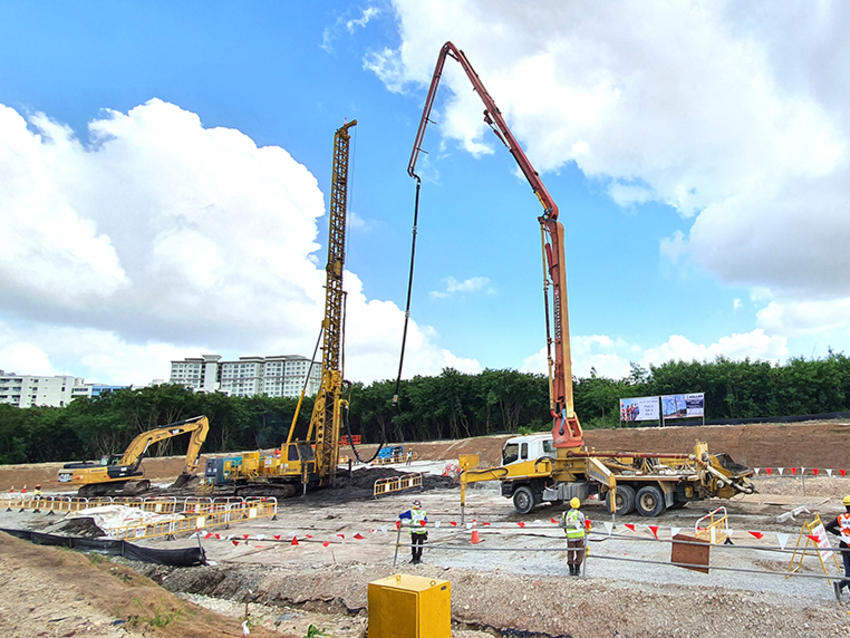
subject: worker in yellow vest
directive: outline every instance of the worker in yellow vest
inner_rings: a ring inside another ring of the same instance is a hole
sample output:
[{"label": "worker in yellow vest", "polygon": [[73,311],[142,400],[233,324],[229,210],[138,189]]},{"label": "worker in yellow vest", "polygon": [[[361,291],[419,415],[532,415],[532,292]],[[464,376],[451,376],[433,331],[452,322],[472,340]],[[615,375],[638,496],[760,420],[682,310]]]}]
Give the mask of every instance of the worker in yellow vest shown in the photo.
[{"label": "worker in yellow vest", "polygon": [[833,583],[835,595],[837,600],[841,601],[841,592],[844,587],[850,588],[850,494],[843,498],[842,502],[845,507],[845,512],[838,515],[835,519],[825,526],[826,531],[840,536],[839,547],[843,560],[844,572],[845,578],[839,582],[837,581]]},{"label": "worker in yellow vest", "polygon": [[561,524],[564,529],[567,540],[568,554],[568,564],[571,576],[580,576],[580,568],[585,552],[586,526],[586,519],[584,514],[579,510],[581,503],[577,497],[573,497],[570,501],[570,510],[563,512]]},{"label": "worker in yellow vest", "polygon": [[410,563],[415,564],[421,563],[421,557],[424,544],[427,539],[427,513],[421,506],[421,502],[417,499],[412,502],[413,507],[399,515],[399,519],[404,523],[410,526],[412,558]]}]

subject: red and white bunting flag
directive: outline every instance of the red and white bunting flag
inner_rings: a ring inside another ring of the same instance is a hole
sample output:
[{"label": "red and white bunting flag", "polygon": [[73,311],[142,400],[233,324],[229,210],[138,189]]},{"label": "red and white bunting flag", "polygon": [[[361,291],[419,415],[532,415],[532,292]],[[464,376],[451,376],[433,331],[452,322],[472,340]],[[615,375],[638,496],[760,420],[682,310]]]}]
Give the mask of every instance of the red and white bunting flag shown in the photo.
[{"label": "red and white bunting flag", "polygon": [[210,539],[213,535],[213,533],[211,532],[209,532],[205,534],[204,538],[205,540]]},{"label": "red and white bunting flag", "polygon": [[671,527],[671,538],[672,538],[678,535],[681,530],[679,527]]},{"label": "red and white bunting flag", "polygon": [[457,522],[453,521],[450,521],[450,525],[454,527],[458,526],[457,525]]},{"label": "red and white bunting flag", "polygon": [[436,528],[440,528],[441,526],[441,521],[437,520],[436,522],[435,520],[434,527]]},{"label": "red and white bunting flag", "polygon": [[781,549],[784,550],[791,535],[783,533],[776,533],[777,540],[779,544]]},{"label": "red and white bunting flag", "polygon": [[817,477],[819,473],[819,469],[817,468],[813,468],[813,470],[812,470],[815,477]]},{"label": "red and white bunting flag", "polygon": [[833,470],[831,469],[826,469],[826,471],[828,475],[828,477],[832,478],[832,474]]},{"label": "red and white bunting flag", "polygon": [[748,531],[749,535],[750,534],[757,539],[761,540],[764,536],[763,532],[757,531]]},{"label": "red and white bunting flag", "polygon": [[657,534],[659,527],[656,525],[648,525],[649,528],[652,532],[656,540],[658,539],[658,534]]},{"label": "red and white bunting flag", "polygon": [[759,474],[760,468],[756,467],[754,470],[755,476],[758,476]]},{"label": "red and white bunting flag", "polygon": [[558,524],[558,521],[553,517],[551,517],[550,520],[550,522],[554,524]]},{"label": "red and white bunting flag", "polygon": [[330,541],[325,541],[322,543],[323,547],[327,548],[331,543],[330,542]]},{"label": "red and white bunting flag", "polygon": [[524,528],[526,525],[526,523],[522,521],[517,522],[517,524],[519,527]]},{"label": "red and white bunting flag", "polygon": [[625,526],[627,528],[633,532],[635,531],[635,526],[634,524],[626,523]]},{"label": "red and white bunting flag", "polygon": [[234,546],[238,546],[239,545],[239,541],[237,540],[231,540],[231,541]]},{"label": "red and white bunting flag", "polygon": [[609,536],[612,534],[613,528],[613,523],[609,521],[604,521],[604,525]]},{"label": "red and white bunting flag", "polygon": [[767,469],[766,467],[766,474],[769,475],[772,473],[772,468],[768,467]]},{"label": "red and white bunting flag", "polygon": [[841,477],[844,478],[846,474],[846,470],[845,469],[841,469],[840,472]]},{"label": "red and white bunting flag", "polygon": [[217,532],[215,535],[216,540],[220,540],[221,538],[219,534]]},{"label": "red and white bunting flag", "polygon": [[299,545],[299,543],[297,539],[297,536],[293,536],[292,540],[290,544],[291,546],[295,546]]},{"label": "red and white bunting flag", "polygon": [[249,534],[244,534],[242,535],[244,540],[247,540],[249,538]]},{"label": "red and white bunting flag", "polygon": [[313,538],[312,535],[308,534],[304,536],[308,539],[312,539]]},{"label": "red and white bunting flag", "polygon": [[782,467],[778,467],[777,470],[781,477],[783,475],[783,471],[785,469]]},{"label": "red and white bunting flag", "polygon": [[359,532],[352,537],[355,539],[361,540],[365,538],[366,537],[362,536]]},{"label": "red and white bunting flag", "polygon": [[345,539],[345,535],[341,533],[339,533],[335,535],[343,540]]},{"label": "red and white bunting flag", "polygon": [[796,475],[797,471],[797,469],[796,467],[792,467],[791,469],[792,475]]},{"label": "red and white bunting flag", "polygon": [[489,522],[482,522],[482,525],[485,526],[489,526],[492,524]]},{"label": "red and white bunting flag", "polygon": [[280,540],[281,536],[280,534],[276,534],[272,536],[276,539],[274,540]]}]

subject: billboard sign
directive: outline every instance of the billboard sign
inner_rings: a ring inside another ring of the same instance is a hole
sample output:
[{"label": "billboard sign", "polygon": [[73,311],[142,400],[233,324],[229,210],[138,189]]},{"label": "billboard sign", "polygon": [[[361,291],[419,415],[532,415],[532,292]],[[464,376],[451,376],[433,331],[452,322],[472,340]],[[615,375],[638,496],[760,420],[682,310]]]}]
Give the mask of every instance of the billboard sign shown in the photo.
[{"label": "billboard sign", "polygon": [[658,396],[651,397],[641,397],[620,399],[620,420],[624,422],[649,421],[655,421],[660,419]]},{"label": "billboard sign", "polygon": [[687,394],[665,395],[661,397],[662,413],[664,420],[682,418],[704,417],[705,413],[704,404],[705,404],[704,393],[691,393]]}]

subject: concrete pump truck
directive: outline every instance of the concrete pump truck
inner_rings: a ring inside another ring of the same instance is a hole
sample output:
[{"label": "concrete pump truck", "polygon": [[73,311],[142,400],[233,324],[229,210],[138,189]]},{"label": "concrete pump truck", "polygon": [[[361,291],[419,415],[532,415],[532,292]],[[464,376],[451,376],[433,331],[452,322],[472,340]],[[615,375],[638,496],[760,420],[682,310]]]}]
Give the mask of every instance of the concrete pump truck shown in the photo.
[{"label": "concrete pump truck", "polygon": [[514,136],[498,108],[464,53],[448,41],[440,51],[418,128],[408,167],[408,174],[416,180],[418,204],[421,181],[415,170],[446,59],[451,58],[459,63],[484,105],[484,120],[510,152],[544,210],[539,217],[543,263],[543,286],[551,421],[551,434],[510,438],[504,446],[502,466],[484,468],[470,467],[477,462],[468,463],[460,477],[462,516],[465,505],[467,484],[482,481],[500,481],[502,495],[512,499],[516,511],[526,514],[541,502],[561,502],[576,497],[584,499],[594,492],[605,498],[611,514],[623,515],[635,510],[643,516],[657,516],[668,508],[680,507],[690,500],[712,497],[728,498],[739,493],[752,493],[755,486],[748,480],[753,471],[737,464],[726,454],[710,454],[705,443],[697,442],[692,452],[681,454],[588,450],[584,443],[582,428],[574,409],[564,247],[564,228],[559,219],[559,208]]}]

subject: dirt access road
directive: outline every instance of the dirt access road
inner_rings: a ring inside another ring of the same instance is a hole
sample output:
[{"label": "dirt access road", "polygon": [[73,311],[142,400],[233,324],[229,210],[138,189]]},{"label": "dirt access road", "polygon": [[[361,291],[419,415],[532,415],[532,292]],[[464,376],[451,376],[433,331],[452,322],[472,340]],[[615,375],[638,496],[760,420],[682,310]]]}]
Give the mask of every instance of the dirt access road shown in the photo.
[{"label": "dirt access road", "polygon": [[[303,637],[312,623],[338,638],[360,638],[365,634],[367,582],[400,571],[451,581],[455,638],[478,638],[489,635],[541,637],[646,636],[650,637],[722,635],[728,637],[819,635],[829,637],[850,636],[850,604],[836,602],[828,583],[813,577],[823,573],[815,556],[809,556],[796,576],[783,578],[791,556],[775,551],[777,532],[796,538],[802,518],[777,523],[776,516],[800,505],[825,517],[837,512],[838,496],[850,491],[850,479],[820,476],[802,482],[796,479],[759,478],[759,495],[693,504],[658,519],[658,542],[639,517],[621,520],[611,536],[597,535],[591,542],[585,580],[568,578],[561,533],[549,520],[560,512],[549,506],[519,517],[493,484],[470,489],[468,518],[478,520],[482,544],[470,545],[471,531],[459,526],[457,489],[435,489],[419,494],[433,524],[423,565],[407,565],[408,547],[400,547],[398,566],[393,565],[396,542],[394,523],[398,513],[409,506],[412,495],[402,494],[344,504],[332,494],[320,492],[282,503],[278,520],[239,524],[201,541],[214,565],[187,569],[135,565],[148,580],[129,580],[125,607],[116,607],[102,596],[110,587],[92,577],[88,570],[104,571],[114,582],[113,564],[91,565],[85,556],[65,572],[43,559],[24,558],[19,546],[2,541],[4,572],[1,590],[11,593],[0,607],[0,633],[11,635],[135,635],[128,618],[178,618],[201,611],[174,612],[190,601],[221,614],[211,621],[232,632],[238,626],[247,601],[259,628],[278,635]],[[689,448],[695,438],[705,438],[713,451],[725,451],[753,466],[848,467],[848,425],[830,423],[801,425],[619,430],[586,433],[589,444],[601,449],[676,451]],[[709,575],[671,567],[669,538],[673,528],[690,529],[701,515],[720,504],[728,508],[730,526],[736,529],[735,545],[713,547]],[[422,458],[410,470],[437,469],[460,452],[480,452],[485,462],[497,460],[501,437],[413,445]],[[0,513],[0,527],[46,528],[56,519],[41,514]],[[132,591],[149,583],[161,584],[160,595],[179,594],[137,613]],[[584,509],[599,531],[607,517],[601,505],[588,503]],[[8,624],[48,606],[37,633],[31,624]],[[153,540],[144,543],[159,547],[181,547],[198,540],[181,538],[175,541]],[[193,635],[153,625],[146,623],[146,635]],[[79,623],[63,626],[64,633],[48,633],[67,615]],[[36,551],[78,556],[66,551],[35,547]],[[232,635],[206,625],[208,635]],[[748,530],[764,531],[764,539],[750,538]]]}]

